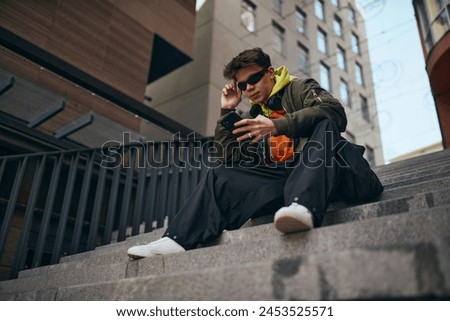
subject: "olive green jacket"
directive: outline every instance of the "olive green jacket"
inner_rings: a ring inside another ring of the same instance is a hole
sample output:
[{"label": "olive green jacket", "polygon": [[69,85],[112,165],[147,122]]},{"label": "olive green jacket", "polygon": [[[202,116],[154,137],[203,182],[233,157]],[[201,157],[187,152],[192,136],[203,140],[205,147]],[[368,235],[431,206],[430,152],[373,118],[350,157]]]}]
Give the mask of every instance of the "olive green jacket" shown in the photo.
[{"label": "olive green jacket", "polygon": [[[281,103],[286,112],[283,118],[272,119],[277,130],[278,135],[285,135],[294,139],[296,152],[300,152],[307,141],[309,136],[313,133],[314,127],[322,120],[327,118],[333,120],[337,125],[341,132],[345,131],[347,123],[346,115],[343,107],[340,102],[318,84],[318,82],[311,78],[295,78],[287,84],[281,97]],[[243,159],[248,159],[257,153],[262,156],[263,148],[256,149],[255,144],[240,144],[236,140],[236,136],[222,126],[220,122],[223,117],[232,110],[222,110],[222,114],[217,123],[215,134],[215,145],[217,149],[218,155],[224,162],[237,161]],[[241,116],[244,118],[252,118],[249,112],[244,112]]]}]

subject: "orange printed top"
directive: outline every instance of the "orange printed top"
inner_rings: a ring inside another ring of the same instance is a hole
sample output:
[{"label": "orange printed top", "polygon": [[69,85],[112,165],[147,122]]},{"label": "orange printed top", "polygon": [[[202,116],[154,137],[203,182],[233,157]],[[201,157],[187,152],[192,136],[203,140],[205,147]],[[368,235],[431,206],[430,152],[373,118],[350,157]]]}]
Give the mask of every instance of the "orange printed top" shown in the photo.
[{"label": "orange printed top", "polygon": [[[293,139],[288,137],[284,135],[277,136],[270,136],[268,144],[270,149],[270,161],[275,162],[283,162],[288,160],[292,158],[294,154],[294,144]],[[270,118],[282,118],[286,113],[284,109],[276,111],[271,111]]]}]

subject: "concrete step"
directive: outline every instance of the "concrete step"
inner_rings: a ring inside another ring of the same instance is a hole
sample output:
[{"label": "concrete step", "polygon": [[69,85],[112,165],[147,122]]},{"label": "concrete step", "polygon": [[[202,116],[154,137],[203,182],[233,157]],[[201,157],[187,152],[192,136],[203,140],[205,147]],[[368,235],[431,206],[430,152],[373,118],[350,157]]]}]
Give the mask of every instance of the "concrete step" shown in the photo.
[{"label": "concrete step", "polygon": [[336,252],[325,252],[317,251],[309,255],[302,254],[283,258],[279,257],[246,264],[226,265],[218,268],[180,272],[159,276],[138,277],[109,282],[59,288],[55,294],[56,300],[133,300],[137,301],[164,300],[321,300],[339,300],[446,299],[450,298],[450,237],[432,239],[424,242],[414,241],[384,246],[372,245],[362,248],[354,248]]},{"label": "concrete step", "polygon": [[[385,191],[380,197],[380,201],[356,206],[349,206],[343,203],[333,203],[325,217],[324,226],[328,225],[342,223],[349,221],[360,220],[372,217],[377,217],[383,215],[391,215],[422,208],[430,208],[436,206],[441,206],[449,203],[450,187],[450,178],[444,178],[413,185],[409,185]],[[129,237],[126,241],[98,247],[95,251],[89,251],[61,258],[62,263],[94,258],[94,260],[102,260],[99,258],[105,255],[110,257],[110,263],[124,261],[123,255],[129,247],[140,244],[144,244],[160,238],[165,229],[159,229],[150,233]],[[242,234],[249,233],[241,230],[225,232],[220,238],[210,245],[216,245],[234,237],[239,240]],[[273,216],[269,216],[250,220],[244,227],[252,227],[263,224],[271,223],[273,220]],[[43,266],[39,268],[27,270],[20,272],[20,278],[37,273],[41,270],[44,271],[50,267]],[[429,191],[425,193],[422,191]]]},{"label": "concrete step", "polygon": [[423,156],[407,160],[410,162],[406,164],[402,162],[386,165],[379,166],[374,169],[376,173],[381,176],[394,175],[398,173],[417,171],[421,169],[425,169],[437,165],[443,165],[448,164],[448,160],[450,156],[450,152],[446,151],[435,155],[440,156],[432,159],[427,159]]},{"label": "concrete step", "polygon": [[[450,171],[447,171],[445,166],[445,171],[442,171],[442,164],[434,167],[426,172],[415,172],[402,177],[400,176],[396,179],[390,179],[386,181],[382,181],[385,186],[385,191],[379,200],[386,200],[406,196],[406,197],[427,191],[432,191],[445,188],[450,185]],[[148,233],[147,234],[128,237],[127,240],[136,242],[128,244],[127,247],[137,244],[147,243],[157,239],[162,235],[164,229],[159,229],[154,231],[154,234]],[[92,251],[71,255],[61,258],[60,262],[64,262],[76,260],[79,258],[82,259],[91,255]],[[97,247],[95,250],[95,255],[100,255],[104,250],[108,251],[112,247],[118,246],[123,248],[122,244],[113,243],[105,246]],[[247,226],[253,226],[262,220],[256,220]],[[265,218],[262,221],[263,223],[272,221]],[[338,204],[338,208],[342,208],[346,205]],[[332,206],[329,208],[333,211],[337,208]],[[422,156],[426,158],[428,155]],[[445,178],[449,176],[449,180]]]},{"label": "concrete step", "polygon": [[43,293],[50,296],[55,295],[58,288],[79,284],[87,284],[102,281],[119,280],[124,278],[202,270],[221,267],[254,263],[260,260],[285,258],[300,255],[307,255],[319,252],[336,252],[371,246],[390,246],[405,242],[422,241],[427,241],[436,236],[445,237],[450,235],[450,207],[448,206],[390,216],[325,227],[308,232],[282,236],[270,225],[264,225],[257,228],[249,229],[240,240],[226,241],[222,244],[214,247],[208,247],[177,254],[126,262],[95,264],[94,261],[88,262],[78,262],[78,265],[65,269],[64,264],[48,267],[49,274],[43,274],[0,283],[0,298],[10,295],[21,299],[42,297]]},{"label": "concrete step", "polygon": [[438,166],[433,166],[429,168],[418,171],[408,172],[395,175],[392,175],[388,177],[380,177],[380,181],[386,186],[396,186],[394,185],[400,186],[404,184],[404,182],[410,183],[422,178],[428,180],[446,176],[450,176],[450,163],[448,164],[442,164]]},{"label": "concrete step", "polygon": [[379,200],[395,199],[404,196],[409,196],[414,195],[428,191],[433,191],[438,190],[445,189],[450,187],[450,177],[439,178],[430,180],[426,180],[419,182],[408,184],[405,181],[405,185],[391,187],[387,186],[384,192],[380,196]]},{"label": "concrete step", "polygon": [[[250,264],[262,259],[274,259],[269,254],[253,257],[251,250],[246,257],[240,257],[246,253],[245,248],[263,243],[276,244],[281,238],[283,244],[291,244],[288,240],[291,236],[281,237],[270,224],[226,232],[216,242],[209,244],[218,246],[203,248],[174,256],[187,259],[187,267],[182,265],[182,271],[174,270],[171,256],[135,261],[129,261],[125,253],[127,248],[133,245],[146,243],[159,238],[163,232],[162,228],[151,233],[130,237],[124,242],[100,247],[92,251],[66,257],[61,259],[61,264],[20,272],[20,279],[0,283],[0,298],[46,298],[50,300],[56,297],[56,289],[77,284],[82,284],[113,281],[137,276],[142,277],[151,274],[179,273],[186,270],[213,269],[227,266],[227,262],[220,261],[201,267],[190,259],[203,252],[203,262],[208,262],[208,257],[215,257],[214,253],[225,251],[224,258],[231,257],[237,252],[238,260],[234,263],[246,262]],[[376,170],[387,187],[385,191],[377,202],[356,206],[337,204],[331,206],[323,227],[307,233],[310,251],[314,252],[315,248],[320,249],[320,242],[329,239],[323,231],[337,230],[339,234],[349,226],[372,220],[380,216],[385,216],[377,220],[393,219],[406,215],[401,213],[418,211],[426,216],[434,216],[433,212],[439,213],[448,212],[450,181],[448,168],[449,152],[443,151],[431,157],[427,155],[413,161],[409,160],[400,166],[396,163]],[[310,255],[306,253],[287,253],[280,251],[286,255]],[[448,227],[448,221],[440,222]],[[302,237],[294,234],[294,239]],[[338,251],[347,250],[346,246]],[[427,237],[433,234],[426,232]],[[390,244],[387,240],[384,247]],[[409,228],[407,223],[404,228]]]},{"label": "concrete step", "polygon": [[450,158],[450,149],[446,149],[441,151],[440,151],[409,159],[380,166],[375,169],[376,173],[379,175],[383,175],[387,173],[394,173],[398,171],[405,171],[418,166],[421,166],[447,160]]}]

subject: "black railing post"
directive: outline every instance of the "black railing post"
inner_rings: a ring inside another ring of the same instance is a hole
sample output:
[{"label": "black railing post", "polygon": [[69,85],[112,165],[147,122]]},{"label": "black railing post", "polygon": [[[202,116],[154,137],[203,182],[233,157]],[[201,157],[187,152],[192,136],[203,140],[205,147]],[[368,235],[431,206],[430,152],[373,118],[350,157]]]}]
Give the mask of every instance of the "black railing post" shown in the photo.
[{"label": "black railing post", "polygon": [[150,232],[153,227],[153,222],[155,218],[156,205],[158,180],[159,164],[165,164],[161,163],[161,159],[165,156],[162,153],[162,144],[160,144],[153,142],[151,151],[152,157],[149,161],[151,166],[150,175],[150,180],[148,183],[147,193],[145,195],[146,204],[144,207],[144,214],[145,232]]},{"label": "black railing post", "polygon": [[116,212],[117,202],[117,198],[119,187],[121,170],[122,170],[120,165],[116,166],[113,171],[113,175],[112,179],[108,205],[106,216],[105,231],[102,242],[103,245],[108,244],[111,242],[114,220]]},{"label": "black railing post", "polygon": [[[170,151],[172,152],[171,173],[172,177],[171,176],[170,191],[171,191],[168,196],[168,210],[166,214],[168,217],[169,221],[174,217],[177,212],[178,208],[179,200],[179,185],[180,171],[179,148],[179,142],[171,142],[171,147]],[[162,226],[163,220],[164,220],[164,216],[158,220],[158,227]]]},{"label": "black railing post", "polygon": [[[160,215],[165,217],[168,206],[168,198],[170,193],[169,188],[169,173],[170,167],[168,166],[169,162],[169,142],[165,142],[160,145],[161,152],[162,158],[161,156],[163,166],[159,169],[158,173],[161,173],[161,179],[160,184],[158,190],[160,191],[159,196],[159,201],[155,210],[155,213],[160,213]],[[152,193],[150,189],[149,193]],[[153,194],[157,194],[154,191]],[[155,217],[155,215],[152,216]]]},{"label": "black railing post", "polygon": [[127,226],[128,216],[130,209],[130,203],[131,195],[133,184],[134,173],[135,155],[135,148],[131,148],[129,151],[129,157],[124,189],[122,200],[122,206],[120,214],[119,222],[118,235],[118,241],[123,241],[126,237],[126,232]]},{"label": "black railing post", "polygon": [[23,266],[26,256],[27,243],[29,237],[30,229],[33,218],[36,203],[40,189],[44,170],[46,165],[46,155],[37,158],[37,162],[35,170],[31,189],[30,194],[28,200],[23,223],[20,237],[14,260],[13,266],[11,272],[11,278],[17,277],[18,273]]},{"label": "black railing post", "polygon": [[196,148],[196,146],[194,146],[192,154],[192,163],[193,165],[191,173],[190,186],[190,190],[192,191],[198,183],[199,181],[200,172],[201,164],[201,150],[202,146],[200,144],[200,148]]},{"label": "black railing post", "polygon": [[15,179],[12,188],[5,214],[0,231],[0,253],[4,253],[3,252],[4,247],[8,233],[8,229],[15,209],[18,196],[23,177],[27,163],[29,157],[26,157],[20,160],[19,160]]},{"label": "black railing post", "polygon": [[52,213],[58,185],[64,154],[60,154],[55,160],[55,165],[53,169],[48,192],[46,200],[45,207],[41,222],[35,251],[32,263],[32,267],[36,267],[40,266],[42,257],[45,247],[45,243],[47,238],[49,225],[50,223]]},{"label": "black railing post", "polygon": [[180,206],[182,206],[190,193],[190,186],[189,181],[190,173],[191,169],[189,165],[190,163],[190,153],[192,152],[191,145],[187,142],[182,142],[183,145],[180,151],[180,166],[181,176],[180,195],[179,202]]},{"label": "black railing post", "polygon": [[72,155],[71,160],[67,181],[64,194],[63,205],[62,207],[56,234],[55,243],[53,249],[51,260],[51,263],[54,264],[58,262],[61,254],[61,249],[63,245],[67,222],[72,202],[73,192],[75,185],[77,171],[80,154],[78,151],[75,155]]},{"label": "black railing post", "polygon": [[138,161],[139,166],[136,168],[139,172],[137,185],[136,190],[135,203],[133,216],[132,221],[132,235],[136,235],[140,233],[140,229],[139,228],[141,223],[143,222],[142,217],[143,217],[144,199],[145,187],[146,185],[147,167],[148,151],[147,146],[142,147],[143,151],[140,154],[140,161]]},{"label": "black railing post", "polygon": [[1,163],[0,170],[0,185],[3,177],[4,170],[6,165],[7,160],[5,159],[3,159]]},{"label": "black railing post", "polygon": [[89,192],[91,185],[91,179],[94,160],[95,156],[94,151],[90,151],[87,158],[85,168],[81,190],[81,192],[78,204],[78,208],[76,216],[74,229],[70,251],[71,255],[72,254],[78,253],[82,231],[83,230],[84,222],[88,200]]},{"label": "black railing post", "polygon": [[96,240],[98,233],[98,228],[101,211],[103,200],[103,195],[105,187],[105,183],[106,173],[107,168],[103,166],[100,166],[99,171],[96,190],[94,198],[94,203],[90,226],[89,233],[88,237],[87,250],[93,250],[96,245]]}]

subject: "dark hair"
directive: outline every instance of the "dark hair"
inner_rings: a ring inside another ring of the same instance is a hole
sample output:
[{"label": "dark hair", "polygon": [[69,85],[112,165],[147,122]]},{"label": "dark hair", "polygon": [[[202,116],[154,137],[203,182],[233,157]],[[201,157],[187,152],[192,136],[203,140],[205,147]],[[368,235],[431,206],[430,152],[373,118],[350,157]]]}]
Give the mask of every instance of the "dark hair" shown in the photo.
[{"label": "dark hair", "polygon": [[271,64],[270,56],[264,52],[261,48],[255,48],[249,49],[244,51],[240,53],[235,57],[224,67],[223,74],[224,78],[231,80],[234,79],[236,74],[241,68],[256,64],[264,68],[270,68]]}]

